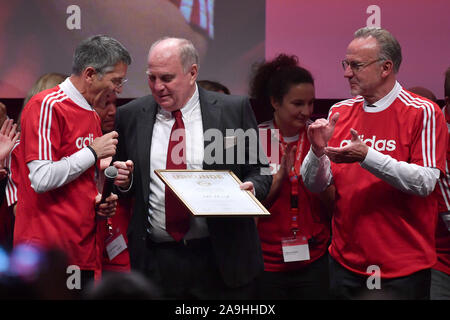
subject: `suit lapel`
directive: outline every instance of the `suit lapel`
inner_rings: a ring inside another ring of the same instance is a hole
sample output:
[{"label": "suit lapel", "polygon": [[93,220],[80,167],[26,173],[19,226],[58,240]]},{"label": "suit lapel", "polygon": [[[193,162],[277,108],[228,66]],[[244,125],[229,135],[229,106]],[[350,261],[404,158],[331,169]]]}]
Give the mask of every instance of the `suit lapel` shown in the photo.
[{"label": "suit lapel", "polygon": [[[210,129],[217,129],[223,131],[221,124],[222,109],[217,104],[217,99],[211,96],[207,91],[202,89],[203,88],[199,88],[199,97],[202,117],[203,133]],[[203,169],[213,169],[213,166],[207,164],[203,161]],[[204,148],[211,142],[204,140]]]},{"label": "suit lapel", "polygon": [[141,110],[139,114],[139,119],[137,119],[137,145],[140,147],[137,151],[139,167],[139,173],[142,180],[143,188],[142,187],[144,199],[148,199],[149,194],[150,170],[150,150],[152,138],[153,128],[155,120],[157,107],[156,103],[153,99],[149,105],[141,106]]}]

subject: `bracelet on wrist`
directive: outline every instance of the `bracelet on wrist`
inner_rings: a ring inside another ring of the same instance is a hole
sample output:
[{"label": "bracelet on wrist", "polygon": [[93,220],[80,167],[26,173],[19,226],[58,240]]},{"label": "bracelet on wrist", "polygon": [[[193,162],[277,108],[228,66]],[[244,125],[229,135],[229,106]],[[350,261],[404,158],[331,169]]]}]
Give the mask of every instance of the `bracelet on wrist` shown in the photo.
[{"label": "bracelet on wrist", "polygon": [[98,159],[97,155],[95,151],[92,147],[88,145],[87,147],[93,154],[95,158],[95,163],[97,163],[97,159]]}]

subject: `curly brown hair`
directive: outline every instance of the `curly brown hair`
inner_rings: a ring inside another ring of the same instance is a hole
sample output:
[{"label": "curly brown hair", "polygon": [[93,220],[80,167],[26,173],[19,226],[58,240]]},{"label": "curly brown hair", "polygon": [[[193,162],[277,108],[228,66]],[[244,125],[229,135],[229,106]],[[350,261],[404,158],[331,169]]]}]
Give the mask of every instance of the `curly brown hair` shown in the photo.
[{"label": "curly brown hair", "polygon": [[265,111],[273,111],[271,103],[271,97],[276,101],[281,103],[284,97],[289,91],[292,85],[303,83],[309,83],[314,85],[314,80],[310,72],[304,68],[299,66],[298,57],[294,55],[279,54],[277,57],[270,61],[257,64],[254,70],[251,82],[250,83],[250,95],[255,101],[257,108],[261,108]]}]

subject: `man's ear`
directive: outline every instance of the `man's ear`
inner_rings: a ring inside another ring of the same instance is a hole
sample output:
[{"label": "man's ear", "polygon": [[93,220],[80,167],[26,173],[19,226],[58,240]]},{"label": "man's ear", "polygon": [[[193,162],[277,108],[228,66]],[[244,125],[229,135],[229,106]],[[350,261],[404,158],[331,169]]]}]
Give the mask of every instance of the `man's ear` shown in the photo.
[{"label": "man's ear", "polygon": [[94,76],[97,76],[97,72],[93,67],[89,66],[90,67],[85,68],[82,73],[82,78],[87,82],[91,84],[93,82],[94,78]]},{"label": "man's ear", "polygon": [[392,73],[394,73],[394,66],[392,61],[390,60],[385,60],[387,61],[383,61],[382,70],[382,77],[386,77],[390,75]]}]

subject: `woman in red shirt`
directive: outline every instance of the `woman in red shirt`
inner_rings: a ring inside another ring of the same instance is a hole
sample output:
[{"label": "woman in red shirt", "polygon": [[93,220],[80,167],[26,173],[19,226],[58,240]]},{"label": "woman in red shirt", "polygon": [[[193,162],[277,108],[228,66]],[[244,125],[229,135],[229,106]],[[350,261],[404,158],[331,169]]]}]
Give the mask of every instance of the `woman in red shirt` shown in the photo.
[{"label": "woman in red shirt", "polygon": [[310,147],[306,132],[306,127],[312,114],[315,96],[314,81],[310,72],[299,66],[297,57],[281,54],[273,60],[260,65],[254,75],[251,85],[251,95],[255,100],[256,108],[262,112],[273,111],[273,119],[259,124],[261,140],[269,160],[273,177],[273,183],[265,203],[272,216],[258,219],[258,228],[263,251],[265,270],[259,281],[259,294],[262,299],[328,299],[328,268],[327,249],[330,239],[330,231],[329,216],[326,209],[332,201],[326,194],[331,194],[330,190],[319,196],[310,193],[303,184],[300,174],[301,164]]}]

